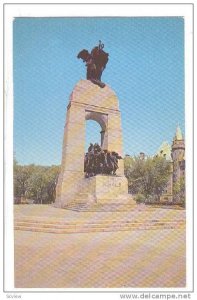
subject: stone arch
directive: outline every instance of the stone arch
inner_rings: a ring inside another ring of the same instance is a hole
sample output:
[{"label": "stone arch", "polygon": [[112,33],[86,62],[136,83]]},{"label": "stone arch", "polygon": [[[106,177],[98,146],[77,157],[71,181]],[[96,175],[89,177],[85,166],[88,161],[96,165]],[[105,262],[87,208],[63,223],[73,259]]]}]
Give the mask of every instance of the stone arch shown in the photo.
[{"label": "stone arch", "polygon": [[86,110],[85,113],[85,119],[87,120],[91,120],[95,121],[100,125],[102,130],[101,129],[100,135],[101,133],[101,146],[103,149],[107,149],[107,133],[108,119],[108,115],[104,113],[100,113],[100,112]]},{"label": "stone arch", "polygon": [[[121,121],[121,115],[119,110],[118,99],[113,90],[107,85],[103,88],[101,88],[88,80],[80,80],[72,91],[67,108],[66,119],[62,151],[62,156],[61,171],[58,179],[58,183],[56,189],[56,200],[55,205],[58,207],[65,207],[70,203],[74,202],[87,201],[91,199],[95,199],[95,187],[100,185],[95,185],[94,182],[98,177],[89,181],[84,178],[84,165],[85,143],[85,124],[86,120],[93,120],[99,123],[102,129],[101,133],[102,137],[102,148],[111,151],[116,151],[119,155],[123,156]],[[108,186],[113,189],[115,194],[106,192],[106,194],[111,200],[115,201],[116,198],[124,196],[127,197],[128,184],[126,179],[124,176],[124,167],[123,160],[119,160],[119,168],[115,174],[119,175],[115,178],[109,178],[105,176],[101,176],[100,180],[104,181],[103,186]],[[116,192],[116,186],[121,186],[119,192]],[[98,196],[97,200],[103,198]],[[114,181],[121,181],[117,183]]]}]

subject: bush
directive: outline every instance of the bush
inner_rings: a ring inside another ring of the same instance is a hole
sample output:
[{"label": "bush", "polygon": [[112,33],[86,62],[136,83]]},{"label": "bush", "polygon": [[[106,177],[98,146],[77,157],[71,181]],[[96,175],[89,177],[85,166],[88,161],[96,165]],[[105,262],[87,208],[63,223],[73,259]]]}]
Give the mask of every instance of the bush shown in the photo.
[{"label": "bush", "polygon": [[135,200],[137,204],[144,203],[145,203],[146,198],[145,197],[143,194],[138,194],[134,197],[134,201]]},{"label": "bush", "polygon": [[151,194],[153,195],[148,195],[145,202],[147,204],[159,204],[160,202],[160,200],[157,195]]}]

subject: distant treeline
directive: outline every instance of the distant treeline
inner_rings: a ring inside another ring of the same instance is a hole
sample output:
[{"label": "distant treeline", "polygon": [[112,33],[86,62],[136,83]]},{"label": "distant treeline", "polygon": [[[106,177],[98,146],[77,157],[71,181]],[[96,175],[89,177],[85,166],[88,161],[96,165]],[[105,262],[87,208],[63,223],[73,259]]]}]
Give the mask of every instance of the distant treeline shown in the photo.
[{"label": "distant treeline", "polygon": [[[125,175],[128,180],[129,193],[133,194],[137,202],[154,203],[159,203],[161,195],[163,194],[165,190],[172,172],[172,164],[163,157],[147,157],[144,159],[137,157],[126,156],[124,159],[124,165]],[[16,160],[14,160],[14,195],[15,203],[25,202],[28,198],[31,202],[39,204],[49,204],[55,202],[55,194],[58,177],[60,170],[60,166],[53,165],[51,166],[41,166],[32,164],[23,166],[18,164]],[[173,187],[173,199],[178,203],[185,203],[185,181],[182,177]]]},{"label": "distant treeline", "polygon": [[58,176],[60,170],[60,166],[53,165],[49,167],[50,166],[41,166],[32,164],[30,165],[19,165],[15,159],[14,161],[14,199],[15,203],[19,203],[27,201],[27,199],[31,199],[32,202],[37,203],[44,204],[51,203],[55,201],[55,193]]}]

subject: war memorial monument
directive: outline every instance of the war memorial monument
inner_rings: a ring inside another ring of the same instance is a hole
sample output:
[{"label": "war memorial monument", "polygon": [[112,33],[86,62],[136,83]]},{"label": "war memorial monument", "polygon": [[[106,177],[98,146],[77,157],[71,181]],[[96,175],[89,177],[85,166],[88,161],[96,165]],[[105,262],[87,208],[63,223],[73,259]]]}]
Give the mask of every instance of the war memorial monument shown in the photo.
[{"label": "war memorial monument", "polygon": [[[121,123],[121,112],[120,114],[118,99],[114,91],[107,85],[101,81],[101,75],[108,61],[108,54],[103,50],[104,46],[99,40],[99,45],[93,48],[90,54],[86,49],[80,51],[77,57],[82,59],[86,63],[87,71],[87,80],[80,80],[74,88],[70,96],[69,103],[67,107],[66,122],[64,132],[61,169],[56,189],[56,197],[55,206],[61,208],[68,208],[74,205],[82,206],[86,205],[86,209],[91,209],[96,204],[104,205],[117,204],[129,204],[131,200],[128,195],[128,184],[127,179],[124,175],[124,166],[122,157],[123,153],[123,143]],[[101,145],[91,145],[84,157],[85,147],[85,124],[86,120],[93,120],[99,123],[102,129],[101,134]]]},{"label": "war memorial monument", "polygon": [[[128,181],[124,174],[123,143],[121,120],[118,99],[114,91],[107,85],[101,81],[101,75],[108,61],[108,54],[103,50],[104,46],[101,42],[90,53],[84,49],[77,56],[85,62],[87,69],[87,75],[86,80],[80,80],[76,85],[71,93],[67,110],[63,141],[61,171],[58,178],[55,203],[47,205],[15,205],[14,222],[15,233],[14,238],[15,246],[14,255],[14,284],[16,288],[53,288],[57,289],[78,288],[103,288],[107,289],[116,288],[127,289],[140,288],[173,288],[186,286],[185,233],[185,210],[157,207],[136,203],[128,192]],[[90,144],[87,153],[85,153],[85,128],[86,120],[93,120],[99,123],[101,127],[101,144]],[[184,153],[182,136],[179,132],[173,142],[173,155],[177,158]],[[177,161],[176,173],[179,173],[179,161]],[[162,148],[162,155],[167,153]]]}]

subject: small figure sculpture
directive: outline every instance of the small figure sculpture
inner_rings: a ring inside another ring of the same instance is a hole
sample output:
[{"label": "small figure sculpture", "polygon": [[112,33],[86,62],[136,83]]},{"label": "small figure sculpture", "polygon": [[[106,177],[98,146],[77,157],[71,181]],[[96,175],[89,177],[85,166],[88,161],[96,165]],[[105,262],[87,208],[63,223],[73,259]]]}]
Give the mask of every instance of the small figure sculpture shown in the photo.
[{"label": "small figure sculpture", "polygon": [[85,177],[89,177],[94,176],[98,174],[102,174],[115,175],[118,168],[118,160],[123,158],[115,151],[110,152],[107,150],[102,150],[100,146],[97,144],[90,144],[88,151],[85,155],[84,160],[84,167]]},{"label": "small figure sculpture", "polygon": [[86,62],[87,72],[86,78],[96,84],[103,88],[106,85],[102,82],[101,81],[101,77],[102,73],[105,68],[108,61],[108,56],[110,55],[103,50],[104,46],[105,45],[100,42],[102,41],[99,41],[99,45],[93,48],[90,54],[88,51],[89,50],[84,49],[78,53],[77,58],[80,58],[84,61],[82,62]]},{"label": "small figure sculpture", "polygon": [[91,153],[89,152],[93,153],[94,147],[92,143],[90,143],[90,145],[88,149],[88,153]]}]

